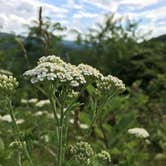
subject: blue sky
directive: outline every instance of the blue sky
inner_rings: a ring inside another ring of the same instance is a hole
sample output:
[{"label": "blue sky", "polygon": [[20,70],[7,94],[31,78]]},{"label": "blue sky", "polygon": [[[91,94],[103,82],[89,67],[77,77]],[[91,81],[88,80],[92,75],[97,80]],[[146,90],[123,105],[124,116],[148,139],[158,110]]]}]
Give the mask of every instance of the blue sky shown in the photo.
[{"label": "blue sky", "polygon": [[63,25],[68,28],[68,32],[67,39],[73,40],[75,36],[71,34],[69,30],[74,28],[78,30],[83,33],[87,32],[87,28],[94,27],[96,23],[103,23],[105,14],[109,14],[114,13],[116,18],[121,17],[121,16],[130,18],[131,20],[140,21],[141,19],[139,30],[143,33],[147,32],[152,31],[151,36],[158,36],[166,33],[166,0],[18,0],[0,0],[0,31],[9,32],[13,32],[17,34],[25,34],[27,30],[25,29],[26,25],[30,25],[35,18],[37,18],[37,13],[39,6],[42,6],[44,11],[44,15],[51,17],[53,21],[59,21]]}]

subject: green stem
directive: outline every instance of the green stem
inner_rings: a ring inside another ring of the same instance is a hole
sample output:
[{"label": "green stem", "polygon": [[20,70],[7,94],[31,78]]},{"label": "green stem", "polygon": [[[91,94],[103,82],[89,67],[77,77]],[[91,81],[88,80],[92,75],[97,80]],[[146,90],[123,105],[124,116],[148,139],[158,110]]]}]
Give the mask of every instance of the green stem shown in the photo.
[{"label": "green stem", "polygon": [[95,112],[91,123],[89,129],[89,130],[88,134],[89,132],[88,137],[90,133],[91,133],[93,125],[96,123],[98,117],[101,112],[102,109],[108,101],[109,101],[115,96],[117,92],[115,91],[113,94],[113,95],[106,97],[106,99],[102,102],[104,103],[100,104],[100,105],[97,109],[97,102],[95,102],[95,108],[94,112]]},{"label": "green stem", "polygon": [[70,111],[71,110],[73,106],[81,95],[85,89],[86,87],[86,85],[84,85],[81,90],[78,96],[74,99],[72,101],[69,105],[64,113],[65,116],[69,110]]},{"label": "green stem", "polygon": [[18,165],[21,166],[22,166],[21,158],[21,154],[22,153],[18,152]]},{"label": "green stem", "polygon": [[61,103],[62,101],[61,106],[60,118],[59,131],[59,150],[58,155],[59,153],[58,158],[58,166],[62,166],[64,157],[63,153],[64,155],[63,142],[64,144],[63,135],[63,129],[64,123],[63,125],[64,121],[64,108],[65,96],[66,98],[65,93],[64,95],[62,91],[62,99]]},{"label": "green stem", "polygon": [[29,159],[30,166],[33,166],[33,163],[30,155],[28,151],[27,146],[26,144],[22,143],[22,144],[24,151],[25,155],[26,154],[28,161]]},{"label": "green stem", "polygon": [[59,126],[59,122],[58,117],[56,111],[56,105],[54,97],[52,97],[54,96],[50,97],[50,101],[52,106],[52,112],[53,110],[54,117],[56,120],[58,126]]},{"label": "green stem", "polygon": [[62,164],[60,162],[60,149],[59,151],[60,147],[59,149],[60,145],[61,135],[59,124],[60,126],[60,124],[57,114],[56,109],[56,105],[54,96],[52,94],[52,98],[51,96],[50,101],[52,106],[52,110],[54,115],[55,121],[56,119],[57,126],[56,130],[58,143],[58,162],[57,160],[58,166],[62,166],[58,164]]},{"label": "green stem", "polygon": [[67,140],[68,132],[68,123],[69,117],[68,112],[65,117],[64,128],[64,148],[63,152],[64,150],[63,157],[63,161],[64,161],[67,148],[67,144],[68,144]]},{"label": "green stem", "polygon": [[[62,166],[64,162],[65,158],[65,154],[66,148],[63,146],[66,146],[67,138],[68,123],[68,119],[66,118],[68,115],[68,113],[72,108],[74,104],[78,98],[78,97],[72,101],[69,105],[65,111],[64,109],[66,97],[66,91],[64,87],[60,97],[60,100],[57,99],[54,92],[53,88],[51,87],[52,90],[50,91],[51,97],[49,98],[51,103],[54,115],[55,120],[56,118],[57,124],[57,131],[58,149],[58,157],[57,166]],[[56,106],[56,102],[57,102],[57,106],[60,107],[60,119],[58,119],[57,114]],[[66,121],[63,120],[65,119]],[[83,89],[82,90],[83,92]]]},{"label": "green stem", "polygon": [[58,147],[59,145],[58,158],[58,166],[62,166],[63,160],[63,126],[60,126],[59,129],[59,143]]},{"label": "green stem", "polygon": [[33,163],[28,151],[27,147],[21,140],[20,136],[20,132],[17,124],[16,121],[13,111],[11,100],[10,99],[8,100],[9,104],[9,108],[10,114],[12,121],[14,130],[17,137],[17,140],[20,142],[26,156],[29,161],[30,165],[31,166],[33,166]]},{"label": "green stem", "polygon": [[48,96],[48,95],[46,91],[42,88],[38,86],[36,86],[37,90],[38,88],[40,92],[41,91],[47,98]]},{"label": "green stem", "polygon": [[50,98],[50,101],[52,106],[52,110],[54,114],[54,117],[57,123],[57,131],[56,129],[57,133],[58,147],[58,159],[57,164],[58,166],[62,166],[62,161],[63,163],[62,159],[63,153],[63,106],[61,109],[60,120],[58,119],[56,107],[55,97],[53,94]]}]

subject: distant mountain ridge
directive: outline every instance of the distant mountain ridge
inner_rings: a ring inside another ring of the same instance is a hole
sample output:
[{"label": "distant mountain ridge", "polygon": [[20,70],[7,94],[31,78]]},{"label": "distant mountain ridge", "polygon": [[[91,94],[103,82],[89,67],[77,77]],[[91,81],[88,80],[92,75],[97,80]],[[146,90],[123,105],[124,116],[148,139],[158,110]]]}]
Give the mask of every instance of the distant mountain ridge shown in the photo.
[{"label": "distant mountain ridge", "polygon": [[[63,41],[59,43],[62,44],[63,44],[65,48],[79,49],[82,48],[83,45],[82,44],[78,44],[74,41],[68,40],[61,40]],[[26,40],[26,37],[25,37],[18,35],[8,33],[2,32],[0,32],[0,40],[4,38],[5,39],[13,37],[19,37],[24,39],[22,40]]]},{"label": "distant mountain ridge", "polygon": [[7,37],[16,36],[13,34],[2,32],[0,32],[0,39],[2,37],[6,38]]},{"label": "distant mountain ridge", "polygon": [[149,40],[157,41],[166,42],[166,34],[162,35],[161,35],[157,37],[155,37]]},{"label": "distant mountain ridge", "polygon": [[[83,44],[78,44],[74,41],[68,40],[61,40],[63,41],[59,44],[63,44],[64,47],[70,49],[81,49],[83,46]],[[18,36],[13,34],[2,32],[0,32],[0,40],[4,38],[5,39],[13,37],[20,37],[25,39],[26,41],[26,37],[23,37],[18,35]],[[166,42],[166,34],[162,35],[161,35],[157,37],[152,38],[148,41],[157,41]],[[8,42],[9,44],[10,42],[10,38]]]}]

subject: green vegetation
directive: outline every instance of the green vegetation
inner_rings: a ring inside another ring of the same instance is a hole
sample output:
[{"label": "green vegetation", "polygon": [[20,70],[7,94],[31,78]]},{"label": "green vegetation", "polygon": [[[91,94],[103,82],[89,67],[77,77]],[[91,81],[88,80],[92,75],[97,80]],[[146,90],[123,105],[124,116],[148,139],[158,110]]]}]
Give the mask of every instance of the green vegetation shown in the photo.
[{"label": "green vegetation", "polygon": [[[29,28],[29,32],[27,37],[18,36],[0,33],[0,74],[11,75],[17,78],[19,85],[17,89],[11,94],[7,93],[12,85],[12,80],[8,80],[9,77],[0,77],[0,165],[5,166],[27,166],[31,165],[40,166],[52,166],[57,164],[67,166],[84,165],[107,166],[111,165],[126,166],[162,166],[166,165],[166,99],[166,45],[164,36],[146,41],[144,35],[137,37],[136,32],[139,24],[123,19],[115,20],[114,15],[106,17],[105,23],[102,25],[97,24],[96,29],[91,29],[85,34],[78,33],[77,41],[73,42],[74,47],[66,46],[62,36],[56,35],[56,31],[65,31],[66,27],[62,27],[60,23],[54,23],[48,18],[42,18],[42,9],[40,9],[39,18],[35,26]],[[60,83],[54,84],[50,81],[39,84],[32,84],[22,76],[24,72],[35,67],[39,58],[38,66],[43,63],[42,56],[47,56],[49,55],[57,55],[67,63],[67,73],[73,74],[73,69],[77,70],[74,65],[70,66],[69,63],[77,65],[88,85],[81,85],[77,86],[75,82],[71,84],[67,84]],[[99,76],[90,78],[84,73],[92,69],[87,65],[90,65],[100,70],[105,77],[98,82]],[[115,90],[121,82],[112,83],[113,78],[110,76],[106,77],[109,74],[114,75],[123,80],[127,88],[122,94]],[[4,88],[4,79],[7,79],[7,89]],[[64,112],[70,112],[65,117]],[[82,66],[81,63],[88,64]],[[76,87],[71,89],[71,85]]]}]

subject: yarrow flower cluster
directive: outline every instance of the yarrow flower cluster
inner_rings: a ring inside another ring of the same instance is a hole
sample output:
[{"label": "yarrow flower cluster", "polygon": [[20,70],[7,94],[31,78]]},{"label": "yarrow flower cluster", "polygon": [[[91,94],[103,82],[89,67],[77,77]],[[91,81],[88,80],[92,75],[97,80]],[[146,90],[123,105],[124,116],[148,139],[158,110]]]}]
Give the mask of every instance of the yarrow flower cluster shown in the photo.
[{"label": "yarrow flower cluster", "polygon": [[[8,114],[7,114],[3,116],[0,115],[0,121],[1,121],[10,122],[8,123],[12,122],[12,119],[10,115]],[[16,122],[16,124],[20,124],[24,123],[24,119],[17,119]]]},{"label": "yarrow flower cluster", "polygon": [[38,62],[38,64],[34,69],[26,71],[23,76],[29,77],[31,81],[33,84],[45,81],[51,81],[55,83],[55,85],[68,85],[71,87],[78,87],[81,85],[91,82],[95,82],[97,86],[97,89],[101,91],[109,91],[113,89],[118,90],[118,92],[121,92],[125,90],[125,86],[121,80],[116,77],[110,75],[106,76],[103,76],[97,69],[85,64],[80,64],[77,66],[64,62],[61,58],[54,55],[50,55],[46,57],[45,56],[40,58]]},{"label": "yarrow flower cluster", "polygon": [[70,151],[73,157],[78,161],[82,162],[87,163],[89,158],[91,158],[94,154],[94,152],[91,146],[91,145],[86,142],[81,141],[81,142],[76,143],[73,147],[72,145]]},{"label": "yarrow flower cluster", "polygon": [[70,151],[72,155],[73,158],[80,163],[84,165],[96,165],[98,163],[101,165],[110,165],[111,161],[111,157],[109,153],[107,151],[103,150],[99,153],[96,154],[93,150],[90,144],[86,142],[80,141],[82,142],[77,143],[73,146],[71,147]]},{"label": "yarrow flower cluster", "polygon": [[[100,71],[88,65],[84,64],[80,64],[77,66],[65,62],[60,58],[54,55],[51,55],[42,57],[38,60],[37,66],[31,70],[25,71],[24,76],[29,78],[32,84],[37,84],[41,87],[37,87],[50,99],[46,102],[38,101],[36,104],[37,107],[41,107],[46,104],[50,104],[53,110],[52,114],[39,111],[33,116],[40,116],[46,114],[51,120],[54,115],[59,130],[57,135],[63,135],[64,130],[63,129],[63,122],[68,120],[73,122],[73,119],[68,119],[70,113],[72,113],[73,109],[77,107],[81,103],[77,103],[79,98],[82,94],[84,88],[91,88],[93,93],[99,95],[108,90],[110,95],[111,90],[124,91],[125,87],[122,81],[117,78],[110,75],[105,78],[100,72]],[[90,144],[86,142],[80,142],[73,145],[70,149],[72,159],[75,159],[76,163],[80,163],[82,165],[89,165],[93,160],[96,156],[96,159],[105,163],[109,163],[111,160],[110,155],[105,151],[100,152],[102,153],[95,154]],[[62,137],[58,139],[58,163],[63,163],[63,158],[64,154],[62,144]],[[90,127],[83,124],[79,124],[81,128],[86,129]],[[61,113],[56,109],[56,107],[60,107]],[[105,93],[102,97],[109,97]],[[96,102],[95,103],[97,107],[98,103]],[[98,112],[97,108],[95,111]]]},{"label": "yarrow flower cluster", "polygon": [[2,74],[0,74],[0,93],[3,97],[3,95],[7,96],[5,95],[11,95],[15,90],[18,86],[18,82],[17,82],[16,78],[12,77],[14,76],[9,76]]},{"label": "yarrow flower cluster", "polygon": [[128,132],[130,134],[132,134],[136,136],[137,137],[141,138],[145,138],[149,137],[149,133],[143,128],[131,128],[133,129],[129,129]]},{"label": "yarrow flower cluster", "polygon": [[98,71],[97,69],[85,64],[80,64],[79,63],[78,68],[81,72],[81,73],[85,78],[86,80],[91,79],[97,79],[97,80],[102,78],[104,76],[100,73],[99,69]]},{"label": "yarrow flower cluster", "polygon": [[111,161],[111,157],[109,153],[107,151],[103,150],[99,153],[95,155],[97,156],[94,156],[99,160],[103,162],[110,163]]},{"label": "yarrow flower cluster", "polygon": [[77,87],[81,84],[85,84],[86,82],[83,76],[80,72],[76,66],[69,64],[71,63],[66,63],[58,57],[54,56],[55,55],[51,55],[47,57],[42,57],[39,59],[37,67],[34,68],[34,69],[26,71],[23,75],[31,78],[31,83],[36,83],[44,81],[54,81],[58,83],[67,83],[72,87]]},{"label": "yarrow flower cluster", "polygon": [[65,63],[61,58],[54,55],[48,55],[50,56],[45,56],[41,57],[38,61],[38,65],[39,64],[47,62],[60,64],[64,64]]},{"label": "yarrow flower cluster", "polygon": [[104,76],[100,79],[102,80],[98,82],[97,85],[98,89],[102,90],[109,91],[113,89],[120,91],[118,92],[123,92],[125,89],[125,84],[121,81],[123,80],[118,79],[118,78],[111,75],[106,76],[104,78]]},{"label": "yarrow flower cluster", "polygon": [[21,103],[24,104],[34,104],[38,102],[38,99],[36,98],[32,98],[30,99],[26,100],[28,99],[21,99]]},{"label": "yarrow flower cluster", "polygon": [[50,103],[50,101],[48,100],[41,100],[39,101],[35,104],[37,108],[38,107],[44,107],[45,105],[49,105]]}]

